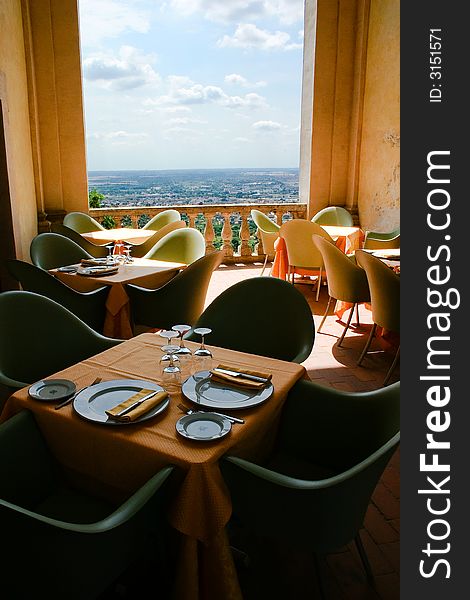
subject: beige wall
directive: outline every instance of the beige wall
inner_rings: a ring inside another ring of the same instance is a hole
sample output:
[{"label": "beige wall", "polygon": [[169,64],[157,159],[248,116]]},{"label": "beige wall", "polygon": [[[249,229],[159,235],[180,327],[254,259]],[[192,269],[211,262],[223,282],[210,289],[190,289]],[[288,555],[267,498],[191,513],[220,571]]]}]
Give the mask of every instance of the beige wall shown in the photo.
[{"label": "beige wall", "polygon": [[370,10],[364,97],[358,196],[359,215],[362,228],[377,231],[391,231],[400,224],[400,188],[399,184],[400,166],[400,109],[399,100],[400,94],[399,83],[400,39],[399,0],[372,0]]},{"label": "beige wall", "polygon": [[[29,122],[27,81],[23,37],[21,4],[20,0],[1,0],[0,5],[0,93],[3,108],[8,174],[15,242],[17,257],[28,258],[30,241],[37,232],[37,215],[31,147]],[[1,198],[3,204],[9,200]]]}]

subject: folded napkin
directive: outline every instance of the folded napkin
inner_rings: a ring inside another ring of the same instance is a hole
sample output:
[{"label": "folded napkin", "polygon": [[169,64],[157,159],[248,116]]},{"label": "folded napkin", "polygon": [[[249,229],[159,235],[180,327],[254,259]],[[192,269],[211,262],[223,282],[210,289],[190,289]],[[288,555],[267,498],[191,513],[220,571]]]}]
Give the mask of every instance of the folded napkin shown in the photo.
[{"label": "folded napkin", "polygon": [[81,259],[81,264],[87,266],[106,266],[106,261],[105,257],[100,259]]},{"label": "folded napkin", "polygon": [[[211,380],[218,383],[228,383],[232,386],[254,389],[262,389],[266,384],[262,382],[258,382],[247,379],[241,376],[233,376],[217,372],[213,370],[211,372]],[[219,364],[216,368],[228,370],[256,376],[271,380],[272,374],[264,372],[250,370],[243,368],[231,366],[229,365]]]},{"label": "folded napkin", "polygon": [[[112,266],[105,268],[99,268],[93,267],[83,266],[77,270],[77,274],[82,276],[97,277],[107,275],[114,274],[118,272],[118,266]],[[99,265],[100,267],[103,265]]]},{"label": "folded napkin", "polygon": [[118,421],[125,422],[130,422],[134,421],[141,416],[149,411],[163,401],[169,394],[165,391],[158,392],[155,396],[143,402],[127,413],[121,416],[115,416],[120,412],[145,396],[153,392],[155,390],[147,389],[142,389],[141,391],[133,395],[125,401],[107,411],[105,411],[107,415]]}]

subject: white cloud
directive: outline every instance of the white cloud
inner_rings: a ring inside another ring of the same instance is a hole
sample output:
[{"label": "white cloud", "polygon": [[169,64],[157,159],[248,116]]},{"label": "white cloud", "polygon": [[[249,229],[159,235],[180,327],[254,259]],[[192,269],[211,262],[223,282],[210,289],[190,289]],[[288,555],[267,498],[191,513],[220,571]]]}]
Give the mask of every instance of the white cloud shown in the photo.
[{"label": "white cloud", "polygon": [[241,137],[237,137],[232,141],[240,143],[248,143],[252,140],[247,139],[249,138]]},{"label": "white cloud", "polygon": [[263,120],[265,121],[260,121],[253,123],[252,127],[256,130],[265,132],[276,131],[282,129],[283,126],[280,123],[268,120]]},{"label": "white cloud", "polygon": [[224,81],[229,84],[234,85],[238,85],[244,87],[262,87],[266,85],[266,81],[259,81],[255,83],[251,83],[244,77],[239,74],[234,73],[225,76]]},{"label": "white cloud", "polygon": [[79,4],[80,16],[80,26],[81,42],[83,46],[97,46],[101,40],[108,38],[114,38],[127,31],[133,31],[139,33],[147,33],[150,29],[150,20],[148,11],[143,8],[142,3],[138,0],[80,0]]},{"label": "white cloud", "polygon": [[238,26],[233,36],[226,35],[217,41],[218,47],[231,47],[247,49],[253,48],[263,50],[290,50],[302,48],[302,44],[289,43],[290,36],[287,32],[278,31],[271,33],[268,31],[260,29],[253,24],[245,23]]},{"label": "white cloud", "polygon": [[87,135],[87,138],[93,140],[104,141],[112,145],[134,145],[146,141],[150,136],[146,133],[139,133],[129,132],[122,130],[109,132],[95,133]]},{"label": "white cloud", "polygon": [[250,109],[261,108],[267,108],[267,103],[263,97],[253,92],[240,96],[233,96],[229,95],[221,88],[217,86],[199,84],[192,82],[189,78],[180,76],[170,76],[167,81],[169,85],[168,93],[154,98],[148,98],[144,101],[144,105],[148,107],[163,107],[177,105],[216,104],[228,108],[233,108],[237,109],[246,108]]},{"label": "white cloud", "polygon": [[199,124],[207,124],[207,121],[206,121],[200,119],[185,117],[176,117],[168,120],[168,124],[171,125],[178,125]]},{"label": "white cloud", "polygon": [[157,72],[153,69],[152,64],[157,60],[155,55],[145,55],[135,48],[130,46],[122,46],[119,51],[118,56],[102,53],[96,53],[90,56],[83,61],[83,69],[85,80],[98,82],[104,88],[116,90],[126,90],[144,86],[145,85],[157,85],[160,81],[160,77]]},{"label": "white cloud", "polygon": [[282,23],[291,24],[296,22],[303,18],[303,0],[183,0],[171,0],[171,6],[178,12],[186,16],[196,13],[201,14],[207,19],[224,23],[236,23],[249,19],[278,18]]}]

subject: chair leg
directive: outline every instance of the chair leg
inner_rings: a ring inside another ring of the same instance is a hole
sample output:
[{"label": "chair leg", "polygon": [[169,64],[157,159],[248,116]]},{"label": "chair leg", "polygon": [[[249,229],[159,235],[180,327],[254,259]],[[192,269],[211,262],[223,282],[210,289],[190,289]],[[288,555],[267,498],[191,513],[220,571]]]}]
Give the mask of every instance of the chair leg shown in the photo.
[{"label": "chair leg", "polygon": [[360,327],[359,309],[359,303],[356,303],[356,327]]},{"label": "chair leg", "polygon": [[360,557],[369,583],[373,584],[375,583],[374,578],[371,567],[360,536],[359,531],[355,537],[355,543]]},{"label": "chair leg", "polygon": [[338,347],[341,347],[341,345],[343,341],[347,331],[350,325],[354,311],[354,310],[357,305],[356,302],[351,308],[347,323],[345,327],[338,343]]},{"label": "chair leg", "polygon": [[265,257],[264,263],[262,268],[261,275],[259,276],[263,276],[264,272],[265,271],[268,259],[268,254],[266,254]]},{"label": "chair leg", "polygon": [[370,346],[376,331],[377,325],[375,322],[372,328],[368,339],[357,363],[358,366],[360,366]]},{"label": "chair leg", "polygon": [[292,266],[288,265],[287,280],[289,282],[293,284],[294,284],[293,277],[291,281],[291,267]]},{"label": "chair leg", "polygon": [[317,330],[317,333],[321,333],[320,332],[325,321],[327,317],[329,310],[330,305],[332,300],[332,298],[330,295],[329,298],[326,309],[321,322]]},{"label": "chair leg", "polygon": [[400,351],[400,347],[399,346],[395,356],[390,368],[386,376],[382,385],[383,385],[384,388],[387,384],[394,370],[399,358]]},{"label": "chair leg", "polygon": [[316,302],[317,301],[318,303],[319,297],[322,281],[322,269],[320,269],[320,272],[317,284]]},{"label": "chair leg", "polygon": [[318,586],[320,599],[322,600],[326,600],[326,598],[322,580],[319,561],[318,557],[316,553],[314,553],[313,556],[314,560],[314,564],[317,577]]}]

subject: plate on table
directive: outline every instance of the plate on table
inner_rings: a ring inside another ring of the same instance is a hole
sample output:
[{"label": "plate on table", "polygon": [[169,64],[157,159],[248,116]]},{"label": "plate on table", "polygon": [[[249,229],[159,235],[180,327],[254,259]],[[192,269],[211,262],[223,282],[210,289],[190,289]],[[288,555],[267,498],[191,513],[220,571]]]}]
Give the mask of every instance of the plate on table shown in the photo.
[{"label": "plate on table", "polygon": [[77,395],[73,403],[74,410],[85,419],[94,422],[109,425],[128,425],[142,422],[152,418],[165,411],[170,401],[169,396],[150,410],[133,421],[125,422],[116,420],[109,417],[105,411],[109,410],[115,407],[143,389],[147,389],[157,391],[164,391],[162,387],[155,383],[143,380],[113,380],[100,383],[92,386],[84,390]]},{"label": "plate on table", "polygon": [[185,415],[178,420],[176,424],[176,431],[182,436],[195,441],[210,441],[218,439],[228,434],[231,429],[231,422],[226,418],[210,412],[202,412]]},{"label": "plate on table", "polygon": [[400,259],[400,249],[382,249],[378,250],[373,250],[372,255],[378,258],[390,260],[394,260],[399,261]]},{"label": "plate on table", "polygon": [[73,395],[76,390],[76,386],[74,382],[64,379],[51,379],[49,380],[41,380],[31,385],[28,391],[31,397],[37,400],[49,402],[64,400]]},{"label": "plate on table", "polygon": [[87,267],[80,267],[77,272],[78,275],[96,277],[114,274],[118,272],[118,266],[89,266]]},{"label": "plate on table", "polygon": [[210,371],[201,371],[188,378],[182,385],[182,392],[184,396],[196,404],[206,408],[219,409],[242,409],[251,407],[259,404],[267,400],[273,393],[273,385],[270,381],[266,386],[261,389],[252,389],[232,386],[217,382],[212,382]]}]

